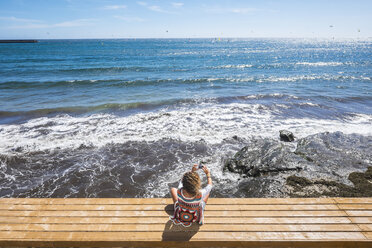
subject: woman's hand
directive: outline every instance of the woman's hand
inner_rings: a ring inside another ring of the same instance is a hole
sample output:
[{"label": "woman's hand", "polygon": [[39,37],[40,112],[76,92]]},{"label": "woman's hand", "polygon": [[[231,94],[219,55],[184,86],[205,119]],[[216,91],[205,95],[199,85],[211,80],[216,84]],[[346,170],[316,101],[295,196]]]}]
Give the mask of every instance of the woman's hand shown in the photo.
[{"label": "woman's hand", "polygon": [[212,181],[210,171],[206,166],[202,166],[204,167],[202,168],[207,177],[208,183],[210,185],[212,185]]},{"label": "woman's hand", "polygon": [[202,169],[208,178],[209,176],[210,178],[210,170],[205,166],[203,166]]},{"label": "woman's hand", "polygon": [[194,172],[198,170],[198,165],[196,164],[194,164],[191,171]]}]

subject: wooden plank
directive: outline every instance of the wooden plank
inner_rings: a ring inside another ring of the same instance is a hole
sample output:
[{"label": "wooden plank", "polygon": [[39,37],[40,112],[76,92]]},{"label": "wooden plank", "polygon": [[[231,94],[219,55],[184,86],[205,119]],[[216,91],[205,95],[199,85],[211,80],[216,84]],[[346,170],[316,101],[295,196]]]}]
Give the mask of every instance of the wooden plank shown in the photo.
[{"label": "wooden plank", "polygon": [[[0,231],[43,231],[58,232],[62,231],[69,232],[116,232],[120,231],[125,232],[141,231],[142,232],[165,231],[166,227],[169,223],[169,222],[161,224],[96,224],[92,223],[88,224],[4,224],[0,225]],[[359,232],[360,230],[358,226],[354,224],[297,224],[293,225],[287,224],[242,224],[238,225],[234,224],[205,224],[201,226],[198,226],[199,232],[241,232],[245,231],[254,232],[302,232],[300,231],[311,232],[327,231],[336,232],[344,231],[353,232]],[[182,226],[172,225],[172,231],[193,231],[193,229],[186,229]],[[363,231],[371,231],[371,225],[364,225]]]},{"label": "wooden plank", "polygon": [[[100,217],[106,216],[107,217],[129,217],[131,216],[136,217],[145,216],[150,217],[169,216],[165,211],[41,211],[19,211],[5,210],[0,212],[0,216],[8,217],[15,216],[46,216],[64,216],[66,217],[71,216],[75,216],[79,217],[83,216]],[[340,210],[318,211],[211,211],[207,210],[205,213],[205,217],[218,217],[251,216],[255,217],[286,216],[290,217],[309,216],[318,217],[322,216],[329,217],[334,216],[338,216],[342,217],[345,216],[345,212]],[[350,212],[350,216],[369,216],[367,215],[362,215],[355,212],[369,212],[367,211],[346,211]],[[369,211],[371,215],[372,217],[372,211]]]},{"label": "wooden plank", "polygon": [[[161,204],[153,205],[108,205],[104,204],[100,205],[96,204],[92,205],[83,205],[77,204],[71,205],[44,205],[38,204],[28,205],[24,204],[18,205],[4,204],[0,204],[0,210],[44,210],[53,211],[72,210],[93,211],[91,210],[112,211],[145,210],[154,210],[159,211],[164,210],[166,206],[173,208],[172,204],[166,205],[159,205]],[[217,211],[222,210],[244,210],[242,211],[251,210],[275,210],[279,211],[284,210],[338,210],[339,208],[334,204],[325,204],[317,205],[313,204],[305,205],[242,205],[211,205],[207,204],[207,210],[213,210]],[[354,208],[357,209],[362,209],[360,208]]]},{"label": "wooden plank", "polygon": [[[128,204],[132,205],[137,204],[172,204],[172,200],[168,198],[0,198],[0,204],[28,204],[26,205],[35,204],[107,204],[105,205],[114,204]],[[335,204],[334,200],[331,198],[210,198],[208,201],[208,205],[223,205],[230,204],[228,205],[243,204],[249,205],[251,204],[255,205],[260,204],[286,204],[284,205],[293,204]]]},{"label": "wooden plank", "polygon": [[[18,223],[31,224],[71,224],[87,224],[91,223],[100,224],[146,224],[162,224],[168,221],[169,217],[163,216],[165,217],[153,217],[149,218],[145,217],[0,217],[0,224],[12,223],[14,224]],[[264,224],[344,224],[351,223],[350,219],[346,217],[269,217],[235,217],[223,218],[209,217],[205,219],[205,223],[212,224]],[[354,223],[371,223],[372,221],[362,219],[364,220],[354,221]],[[353,217],[357,219],[361,217]]]},{"label": "wooden plank", "polygon": [[[371,243],[367,240],[344,240],[340,241],[336,240],[328,240],[324,241],[320,240],[298,240],[294,241],[290,240],[264,240],[256,241],[258,240],[240,241],[192,241],[192,242],[181,240],[176,241],[169,241],[165,242],[161,241],[152,241],[148,242],[144,241],[103,241],[105,242],[97,241],[85,241],[79,242],[79,247],[146,247],[150,248],[159,247],[168,247],[166,248],[183,247],[203,248],[210,247],[246,247],[255,248],[259,247],[272,248],[286,248],[290,247],[313,248],[317,247],[328,248],[340,247],[347,248],[371,248]],[[72,246],[70,241],[61,241],[61,240],[52,242],[48,241],[34,241],[27,241],[26,244],[29,244],[33,247],[68,247]],[[25,242],[13,240],[15,241],[0,241],[0,245],[7,247],[14,246],[16,247],[25,246]]]},{"label": "wooden plank", "polygon": [[[76,204],[72,205],[42,205],[38,204],[30,205],[8,205],[0,204],[0,210],[24,210],[33,211],[37,210],[56,211],[64,211],[68,210],[83,211],[123,211],[134,210],[145,211],[150,210],[159,211],[163,211],[165,208],[167,206],[171,207],[173,210],[173,205],[164,205],[159,204],[155,205],[103,205],[80,205]],[[234,205],[238,208],[241,205]]]},{"label": "wooden plank", "polygon": [[341,209],[346,210],[372,210],[372,204],[338,204],[337,206]]},{"label": "wooden plank", "polygon": [[346,210],[345,212],[350,216],[356,216],[367,217],[372,216],[372,211],[366,210],[367,211],[359,210]]},{"label": "wooden plank", "polygon": [[[366,238],[361,232],[197,232],[192,236],[187,232],[173,232],[174,235],[180,235],[188,238],[192,241],[236,241],[259,240],[366,240]],[[36,240],[42,241],[59,240],[71,240],[71,246],[77,246],[76,244],[83,241],[161,241],[163,238],[164,232],[35,232],[13,231],[0,232],[0,241],[9,240],[19,240],[23,241]]]},{"label": "wooden plank", "polygon": [[67,205],[71,204],[72,205],[76,204],[80,205],[85,204],[91,204],[100,205],[104,204],[109,205],[115,205],[119,204],[126,205],[139,205],[148,204],[152,205],[157,204],[173,204],[172,199],[168,198],[0,198],[0,204],[22,204],[31,205],[35,204],[52,205],[62,205],[67,204]]},{"label": "wooden plank", "polygon": [[[363,233],[367,239],[371,240],[372,243],[372,232],[363,232]],[[371,244],[370,248],[372,246]]]},{"label": "wooden plank", "polygon": [[368,197],[364,198],[332,198],[334,199],[336,203],[343,204],[364,204],[362,203],[368,204],[372,204],[372,197]]},{"label": "wooden plank", "polygon": [[349,217],[349,218],[352,222],[353,223],[359,223],[361,224],[372,223],[372,217]]},{"label": "wooden plank", "polygon": [[368,224],[360,224],[358,225],[362,231],[368,232],[372,232],[372,223]]}]

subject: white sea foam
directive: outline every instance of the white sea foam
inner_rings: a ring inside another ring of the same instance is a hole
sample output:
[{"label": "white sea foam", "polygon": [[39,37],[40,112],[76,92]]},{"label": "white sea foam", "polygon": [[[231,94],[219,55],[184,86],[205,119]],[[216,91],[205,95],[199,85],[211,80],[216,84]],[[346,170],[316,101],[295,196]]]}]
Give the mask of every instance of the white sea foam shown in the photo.
[{"label": "white sea foam", "polygon": [[306,103],[301,103],[298,105],[303,106],[319,107],[321,105],[309,102],[304,102]]},{"label": "white sea foam", "polygon": [[297,62],[296,65],[314,66],[340,66],[345,64],[349,64],[348,63],[336,62]]},{"label": "white sea foam", "polygon": [[258,77],[226,78],[216,78],[213,80],[226,80],[232,82],[256,82],[260,83],[273,82],[289,82],[306,81],[321,80],[325,81],[352,80],[357,80],[368,81],[372,80],[372,78],[370,77],[363,76],[341,75],[334,75],[324,74],[322,75],[297,75],[280,77],[274,76],[262,77]]},{"label": "white sea foam", "polygon": [[[34,151],[61,148],[76,148],[83,145],[100,147],[109,143],[123,143],[127,141],[154,141],[164,138],[170,138],[194,142],[202,139],[211,144],[220,143],[226,138],[236,135],[248,138],[252,136],[277,137],[279,129],[288,129],[294,132],[298,138],[315,133],[329,131],[341,131],[345,133],[358,133],[364,135],[372,135],[372,130],[369,125],[372,121],[372,115],[354,115],[351,119],[338,120],[299,118],[291,118],[285,119],[277,117],[277,111],[265,105],[255,104],[232,103],[218,105],[214,104],[205,104],[196,108],[182,108],[177,110],[146,113],[141,113],[125,117],[106,114],[97,114],[85,117],[72,117],[68,115],[63,115],[50,118],[46,117],[33,119],[23,124],[2,125],[0,129],[0,153],[10,153],[17,148],[21,148],[25,151]],[[312,106],[312,103],[305,103]]]},{"label": "white sea foam", "polygon": [[200,54],[200,52],[194,51],[195,52],[189,51],[180,51],[182,52],[177,52],[169,53],[168,55],[176,56],[183,55],[193,55]]},{"label": "white sea foam", "polygon": [[250,68],[254,65],[248,64],[240,64],[238,65],[223,65],[215,67],[216,69],[231,68],[237,68],[241,69],[246,68]]}]

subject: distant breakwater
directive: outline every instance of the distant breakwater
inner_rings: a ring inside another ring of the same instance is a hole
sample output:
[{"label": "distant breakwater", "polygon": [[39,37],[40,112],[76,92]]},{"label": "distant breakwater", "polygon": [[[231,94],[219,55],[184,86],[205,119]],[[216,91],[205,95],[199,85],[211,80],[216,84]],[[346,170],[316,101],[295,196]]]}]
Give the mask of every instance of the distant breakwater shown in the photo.
[{"label": "distant breakwater", "polygon": [[37,40],[0,40],[0,43],[36,43],[39,41]]}]

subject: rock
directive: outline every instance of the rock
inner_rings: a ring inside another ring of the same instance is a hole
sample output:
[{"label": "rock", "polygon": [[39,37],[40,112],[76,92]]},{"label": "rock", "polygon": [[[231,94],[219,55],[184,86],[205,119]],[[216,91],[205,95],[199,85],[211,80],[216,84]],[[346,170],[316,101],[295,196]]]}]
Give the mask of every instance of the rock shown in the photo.
[{"label": "rock", "polygon": [[274,173],[297,170],[301,170],[302,166],[306,161],[302,157],[297,155],[290,151],[290,148],[277,141],[270,139],[254,139],[246,146],[236,153],[234,157],[226,161],[223,170],[243,174],[252,177],[256,177],[270,173]]},{"label": "rock", "polygon": [[292,132],[285,130],[281,130],[279,131],[280,133],[280,139],[281,141],[290,142],[294,141],[294,136]]},{"label": "rock", "polygon": [[304,177],[299,177],[294,175],[290,176],[286,179],[287,186],[289,187],[290,197],[318,197],[322,196],[335,197],[372,197],[372,167],[368,167],[367,172],[353,172],[349,174],[348,178],[355,186],[350,186],[336,181],[324,179],[311,180]]},{"label": "rock", "polygon": [[372,143],[372,137],[353,134],[344,134],[340,132],[330,133],[326,132],[313,135],[297,140],[297,143],[288,143],[266,138],[264,139],[254,138],[231,158],[225,160],[224,171],[241,174],[241,180],[233,197],[319,197],[323,196],[334,197],[354,197],[371,196],[372,192]]},{"label": "rock", "polygon": [[343,182],[346,183],[348,175],[352,172],[359,170],[363,170],[372,165],[367,161],[372,161],[372,155],[370,151],[372,151],[372,137],[368,137],[354,134],[346,135],[340,132],[333,133],[321,133],[308,136],[298,140],[297,148],[294,153],[300,156],[315,166],[319,168],[315,169],[331,176],[335,176],[343,179]]},{"label": "rock", "polygon": [[239,182],[238,188],[239,190],[232,196],[235,197],[240,198],[249,196],[250,197],[260,198],[269,196],[274,197],[285,197],[286,195],[281,194],[281,182],[272,178],[264,177],[254,177],[250,178],[245,179],[247,180],[242,180],[240,184]]},{"label": "rock", "polygon": [[20,146],[16,148],[11,149],[13,150],[11,151],[18,152],[23,152],[24,150],[24,148]]}]

